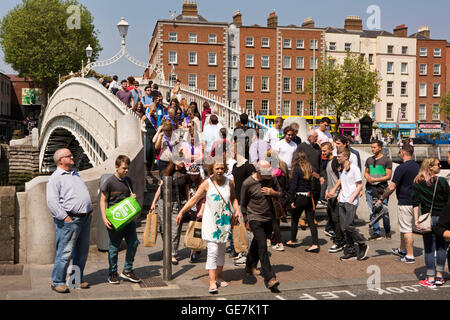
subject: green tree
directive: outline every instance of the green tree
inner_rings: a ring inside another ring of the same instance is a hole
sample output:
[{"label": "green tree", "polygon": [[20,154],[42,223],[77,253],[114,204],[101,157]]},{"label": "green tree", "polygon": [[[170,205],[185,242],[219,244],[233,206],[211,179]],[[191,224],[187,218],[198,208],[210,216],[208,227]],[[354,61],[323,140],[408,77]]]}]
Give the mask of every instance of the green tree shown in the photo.
[{"label": "green tree", "polygon": [[[347,53],[343,63],[339,65],[334,58],[329,57],[322,62],[316,73],[316,100],[318,106],[324,108],[328,107],[330,111],[334,111],[337,121],[336,129],[339,130],[339,126],[342,116],[346,113],[350,116],[358,118],[370,112],[375,101],[380,101],[378,95],[380,78],[377,71],[372,71],[368,62],[366,62],[362,56],[354,54]],[[313,94],[313,84],[311,79],[308,83],[308,87],[311,95]]]},{"label": "green tree", "polygon": [[439,110],[442,115],[443,113],[449,122],[450,120],[450,91],[448,92],[447,92],[445,96],[442,97],[440,105],[440,110]]},{"label": "green tree", "polygon": [[[0,27],[0,44],[4,52],[4,60],[23,77],[30,77],[36,85],[43,89],[43,110],[46,104],[47,94],[51,94],[58,86],[59,75],[63,76],[68,74],[72,71],[80,70],[82,66],[82,60],[86,60],[85,48],[90,44],[93,49],[92,60],[97,59],[101,48],[93,22],[93,18],[88,10],[75,0],[22,0],[24,1],[7,13],[2,19]],[[74,28],[70,26],[69,20],[75,18],[77,22]],[[78,11],[68,10],[70,6],[76,6]]]}]

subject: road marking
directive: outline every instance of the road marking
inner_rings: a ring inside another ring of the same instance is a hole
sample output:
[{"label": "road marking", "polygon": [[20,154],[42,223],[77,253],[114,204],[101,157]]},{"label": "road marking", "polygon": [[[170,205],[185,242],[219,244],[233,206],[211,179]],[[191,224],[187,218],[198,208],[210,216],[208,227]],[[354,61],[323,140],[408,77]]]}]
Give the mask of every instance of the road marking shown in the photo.
[{"label": "road marking", "polygon": [[278,295],[274,296],[280,300],[286,300],[286,299]]},{"label": "road marking", "polygon": [[228,299],[221,297],[223,298],[218,298],[215,300],[226,300]]}]

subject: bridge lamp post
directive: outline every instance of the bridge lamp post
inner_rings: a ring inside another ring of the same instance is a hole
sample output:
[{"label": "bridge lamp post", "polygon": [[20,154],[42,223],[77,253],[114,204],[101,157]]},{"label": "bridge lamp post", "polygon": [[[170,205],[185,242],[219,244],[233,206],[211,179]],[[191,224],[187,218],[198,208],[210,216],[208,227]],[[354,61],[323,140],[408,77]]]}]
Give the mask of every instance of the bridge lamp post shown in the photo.
[{"label": "bridge lamp post", "polygon": [[117,25],[118,30],[122,38],[122,47],[125,47],[126,44],[125,39],[127,35],[129,26],[128,22],[124,20],[123,16]]}]

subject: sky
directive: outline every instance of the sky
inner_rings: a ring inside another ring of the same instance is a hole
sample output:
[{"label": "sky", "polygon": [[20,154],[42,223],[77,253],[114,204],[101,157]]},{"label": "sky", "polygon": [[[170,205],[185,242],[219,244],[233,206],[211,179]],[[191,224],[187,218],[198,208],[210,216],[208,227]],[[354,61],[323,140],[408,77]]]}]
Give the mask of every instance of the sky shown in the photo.
[{"label": "sky", "polygon": [[[289,0],[196,0],[199,14],[209,21],[231,23],[234,12],[239,9],[242,15],[243,25],[250,25],[257,24],[265,26],[268,15],[275,9],[278,19],[278,24],[285,26],[291,24],[300,25],[306,17],[310,17],[314,19],[316,27],[343,27],[345,18],[349,15],[356,15],[362,17],[364,29],[368,28],[373,12],[367,13],[369,7],[375,5],[380,8],[380,29],[392,32],[395,26],[405,24],[408,28],[408,35],[416,32],[421,25],[428,25],[430,29],[432,38],[450,40],[450,20],[448,16],[450,9],[450,1],[444,0],[421,1],[417,0],[317,0],[313,1]],[[170,11],[176,11],[176,15],[181,14],[183,0],[81,0],[77,0],[89,10],[94,18],[94,24],[99,33],[99,37],[103,50],[100,54],[99,60],[105,60],[116,54],[120,50],[121,39],[116,26],[123,16],[130,25],[127,37],[127,51],[140,61],[147,62],[149,58],[148,48],[157,19],[171,19]],[[140,67],[134,65],[124,57],[119,61],[108,67],[96,68],[97,72],[110,75],[116,74],[121,78],[125,78],[130,75],[142,75],[143,71]],[[0,17],[4,16],[9,11],[22,2],[22,0],[1,0]],[[3,53],[0,48],[0,72],[18,73],[3,61]]]}]

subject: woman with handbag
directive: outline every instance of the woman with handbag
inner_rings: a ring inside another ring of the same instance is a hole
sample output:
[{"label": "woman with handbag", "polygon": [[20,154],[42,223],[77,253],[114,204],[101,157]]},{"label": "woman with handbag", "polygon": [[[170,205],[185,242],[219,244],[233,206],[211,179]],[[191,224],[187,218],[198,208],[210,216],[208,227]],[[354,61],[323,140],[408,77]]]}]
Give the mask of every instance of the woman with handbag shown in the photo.
[{"label": "woman with handbag", "polygon": [[218,286],[225,287],[229,284],[224,281],[222,276],[225,259],[225,250],[226,244],[230,237],[232,225],[239,219],[241,215],[238,203],[234,191],[234,182],[224,176],[227,167],[225,163],[220,163],[215,160],[209,169],[210,178],[204,181],[194,196],[186,204],[179,213],[176,220],[177,224],[181,222],[183,215],[187,211],[204,197],[206,197],[205,209],[203,214],[202,223],[202,239],[207,242],[207,255],[206,268],[209,273],[209,291],[212,295],[218,293]]},{"label": "woman with handbag", "polygon": [[[412,199],[414,214],[414,218],[416,229],[423,234],[425,262],[427,270],[427,278],[419,282],[422,286],[434,288],[438,285],[444,285],[443,273],[446,259],[446,250],[448,245],[442,236],[432,232],[432,228],[438,223],[440,215],[449,198],[449,186],[445,178],[438,176],[441,166],[438,158],[428,158],[423,161],[419,172],[414,181],[412,195]],[[421,214],[419,217],[419,205],[421,210]]]},{"label": "woman with handbag", "polygon": [[294,210],[292,215],[291,226],[291,239],[285,244],[288,246],[295,246],[297,242],[296,235],[297,237],[298,223],[299,219],[303,211],[306,211],[306,216],[308,224],[310,228],[313,245],[309,248],[305,249],[306,252],[313,253],[318,253],[320,250],[318,239],[317,227],[314,221],[315,206],[312,194],[312,185],[313,169],[305,153],[299,152],[297,162],[292,164],[293,170],[289,193],[291,206]]}]

